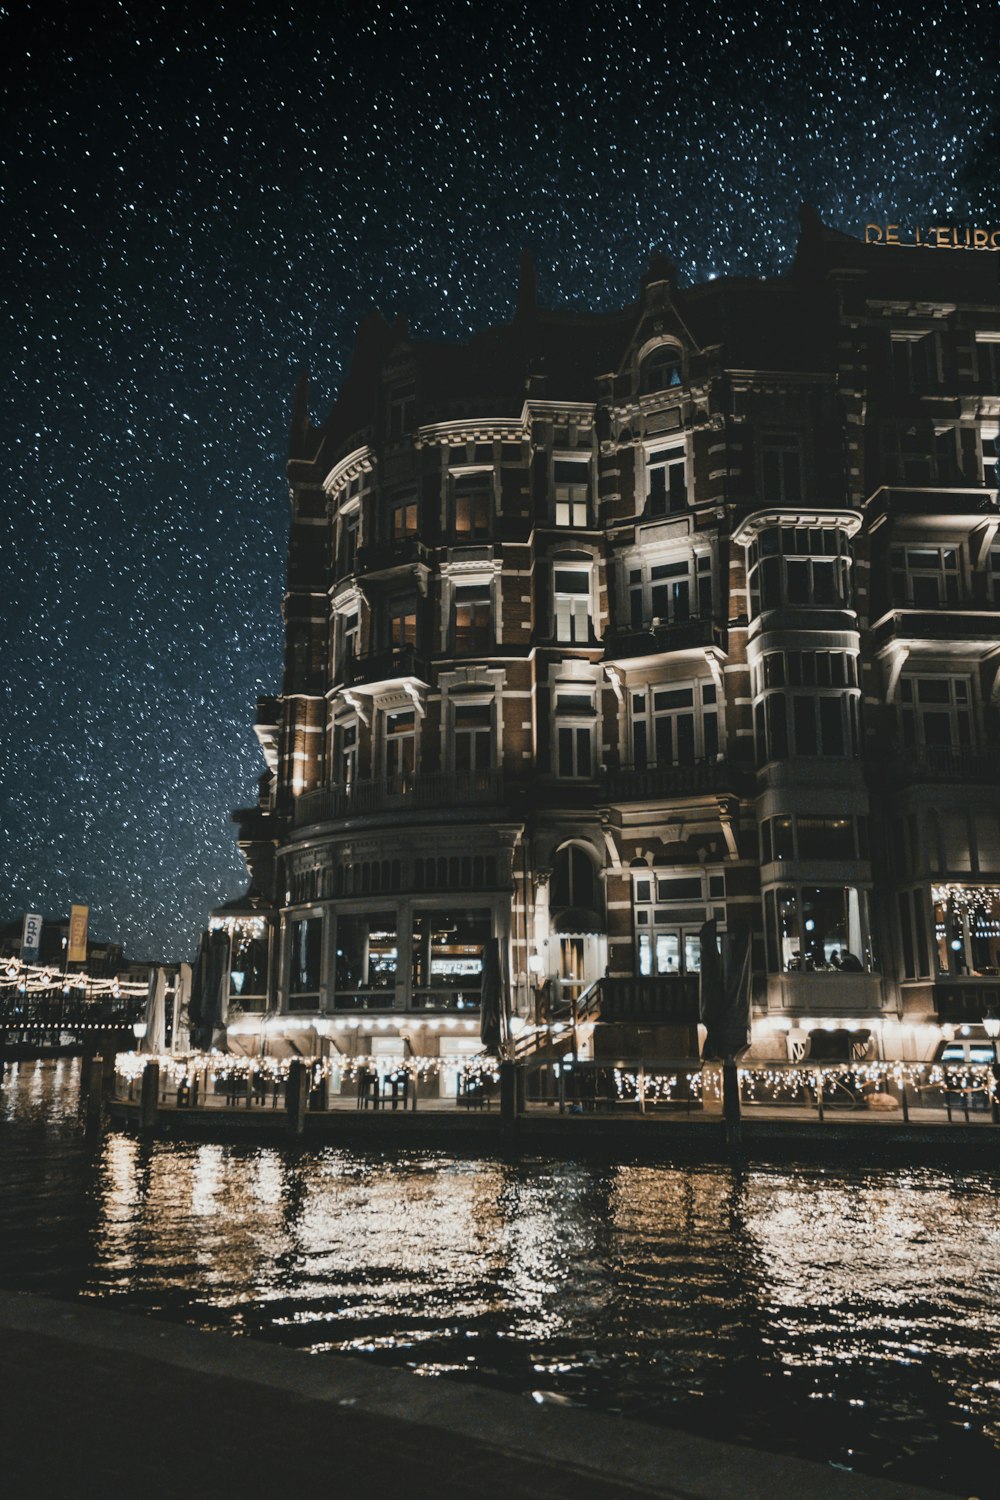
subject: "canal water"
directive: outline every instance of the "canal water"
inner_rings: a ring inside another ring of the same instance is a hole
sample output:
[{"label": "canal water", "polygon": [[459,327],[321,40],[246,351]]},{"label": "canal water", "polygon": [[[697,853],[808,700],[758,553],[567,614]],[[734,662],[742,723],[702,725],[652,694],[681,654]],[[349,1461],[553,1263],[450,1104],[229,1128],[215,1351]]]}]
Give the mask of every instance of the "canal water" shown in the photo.
[{"label": "canal water", "polygon": [[345,1353],[435,1376],[489,1384],[545,1400],[569,1402],[970,1495],[1000,1494],[1000,1175],[925,1168],[726,1166],[490,1156],[423,1150],[388,1152],[142,1142],[119,1132],[88,1140],[77,1120],[79,1063],[64,1061],[9,1066],[0,1102],[0,1284],[62,1297],[87,1298],[327,1355]]}]

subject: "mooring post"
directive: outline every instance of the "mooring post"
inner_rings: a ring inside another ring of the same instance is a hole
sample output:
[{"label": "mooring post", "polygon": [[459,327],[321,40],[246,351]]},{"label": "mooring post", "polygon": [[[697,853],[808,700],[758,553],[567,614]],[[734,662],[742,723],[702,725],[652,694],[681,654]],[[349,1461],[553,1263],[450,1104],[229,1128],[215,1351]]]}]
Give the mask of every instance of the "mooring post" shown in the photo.
[{"label": "mooring post", "polygon": [[308,1072],[302,1059],[295,1059],[290,1063],[286,1086],[286,1107],[288,1133],[294,1137],[300,1137],[304,1134],[306,1109],[308,1098]]},{"label": "mooring post", "polygon": [[816,1070],[814,1074],[817,1102],[817,1106],[818,1118],[821,1123],[824,1119],[824,1099],[823,1095],[824,1087],[824,1082],[821,1070]]},{"label": "mooring post", "polygon": [[741,1140],[741,1114],[738,1069],[734,1057],[726,1057],[723,1066],[723,1114],[726,1140],[729,1145],[738,1145]]},{"label": "mooring post", "polygon": [[102,1116],[104,1100],[102,1090],[104,1071],[103,1058],[99,1055],[84,1059],[88,1075],[85,1090],[86,1112],[86,1122],[88,1127],[98,1126]]},{"label": "mooring post", "polygon": [[501,1119],[505,1122],[513,1122],[517,1116],[517,1092],[516,1065],[511,1061],[505,1060],[500,1062],[500,1109]]},{"label": "mooring post", "polygon": [[145,1064],[141,1079],[140,1114],[140,1129],[144,1132],[151,1132],[155,1129],[158,1119],[159,1089],[159,1064],[155,1061],[150,1061]]}]

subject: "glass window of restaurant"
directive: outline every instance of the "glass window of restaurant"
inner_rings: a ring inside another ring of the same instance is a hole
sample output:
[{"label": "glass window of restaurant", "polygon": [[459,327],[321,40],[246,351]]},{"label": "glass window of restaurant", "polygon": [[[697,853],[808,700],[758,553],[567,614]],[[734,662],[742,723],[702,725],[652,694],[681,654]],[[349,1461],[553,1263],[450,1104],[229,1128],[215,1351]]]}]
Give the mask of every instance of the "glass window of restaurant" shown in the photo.
[{"label": "glass window of restaurant", "polygon": [[492,914],[490,908],[418,908],[414,909],[411,958],[412,1002],[414,1008],[457,1010],[477,1010],[480,1003],[484,945],[492,934]]},{"label": "glass window of restaurant", "polygon": [[945,884],[934,886],[931,890],[938,972],[941,977],[981,976],[994,977],[1000,974],[1000,886]]},{"label": "glass window of restaurant", "polygon": [[641,976],[695,974],[701,969],[700,930],[709,915],[724,924],[724,907],[711,904],[724,899],[725,882],[722,874],[675,874],[651,870],[634,875],[633,894],[637,970]]},{"label": "glass window of restaurant", "polygon": [[801,885],[771,889],[764,892],[766,945],[769,971],[773,973],[822,972],[871,972],[877,968],[871,937],[868,891],[860,887],[831,885],[823,886]]},{"label": "glass window of restaurant", "polygon": [[335,959],[335,1008],[340,1009],[367,1008],[371,1006],[391,1006],[397,978],[398,958],[397,916],[394,909],[379,912],[343,913],[337,916]]},{"label": "glass window of restaurant", "polygon": [[286,928],[289,960],[288,992],[291,1000],[318,996],[321,977],[322,934],[323,919],[320,915],[289,918]]}]

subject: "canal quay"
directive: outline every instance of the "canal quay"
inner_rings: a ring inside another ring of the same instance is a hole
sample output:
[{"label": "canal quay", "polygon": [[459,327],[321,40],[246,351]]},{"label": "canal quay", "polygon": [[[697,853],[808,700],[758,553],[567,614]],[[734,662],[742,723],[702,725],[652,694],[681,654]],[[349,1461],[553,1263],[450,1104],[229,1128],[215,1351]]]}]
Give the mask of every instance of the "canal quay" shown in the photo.
[{"label": "canal quay", "polygon": [[[722,1136],[722,1118],[632,1106],[633,1135],[592,1136],[615,1112],[529,1101],[517,1128],[538,1118],[556,1133],[513,1143],[501,1128],[500,1098],[393,1109],[334,1102],[330,1134],[289,1136],[287,1097],[231,1104],[223,1087],[196,1111],[214,1130],[203,1139],[125,1129],[115,1121],[142,1077],[121,1057],[118,1105],[94,1118],[78,1058],[7,1064],[0,1104],[0,1327],[20,1376],[5,1405],[5,1451],[15,1495],[38,1489],[41,1414],[63,1402],[74,1475],[111,1485],[141,1471],[150,1425],[186,1433],[175,1469],[159,1463],[143,1484],[151,1495],[221,1493],[234,1484],[305,1483],[334,1445],[339,1477],[377,1494],[403,1481],[411,1494],[631,1495],[738,1496],[801,1494],[838,1500],[894,1500],[931,1493],[994,1496],[1000,1460],[1000,1240],[996,1232],[997,1171],[972,1155],[927,1153],[915,1137],[907,1160],[884,1161],[863,1142],[823,1159],[695,1152],[676,1141],[674,1127]],[[909,1127],[987,1141],[996,1127],[974,1104],[923,1126],[914,1103]],[[237,1116],[266,1121],[271,1138],[233,1131]],[[849,1129],[812,1107],[814,1131]],[[419,1135],[426,1121],[449,1122],[450,1134]]]}]

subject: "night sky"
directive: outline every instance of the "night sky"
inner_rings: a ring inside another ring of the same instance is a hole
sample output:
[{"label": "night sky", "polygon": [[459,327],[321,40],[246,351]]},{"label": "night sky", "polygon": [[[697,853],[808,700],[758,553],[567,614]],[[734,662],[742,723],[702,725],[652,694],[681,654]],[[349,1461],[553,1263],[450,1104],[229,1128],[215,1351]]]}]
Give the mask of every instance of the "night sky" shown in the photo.
[{"label": "night sky", "polygon": [[60,916],[71,900],[90,902],[93,932],[124,940],[132,957],[190,957],[210,907],[246,885],[228,809],[253,801],[261,765],[251,729],[256,694],[280,687],[280,623],[287,503],[283,472],[291,387],[303,364],[313,372],[313,420],[329,410],[358,320],[371,306],[408,315],[416,335],[457,338],[512,313],[520,246],[533,249],[543,301],[605,307],[632,301],[650,249],[666,247],[686,279],[781,270],[794,250],[799,202],[812,201],[828,223],[860,235],[866,221],[998,223],[997,5],[884,6],[566,3],[250,5],[31,5],[0,8],[5,128],[0,138],[7,315],[3,518],[0,918],[29,909]]}]

